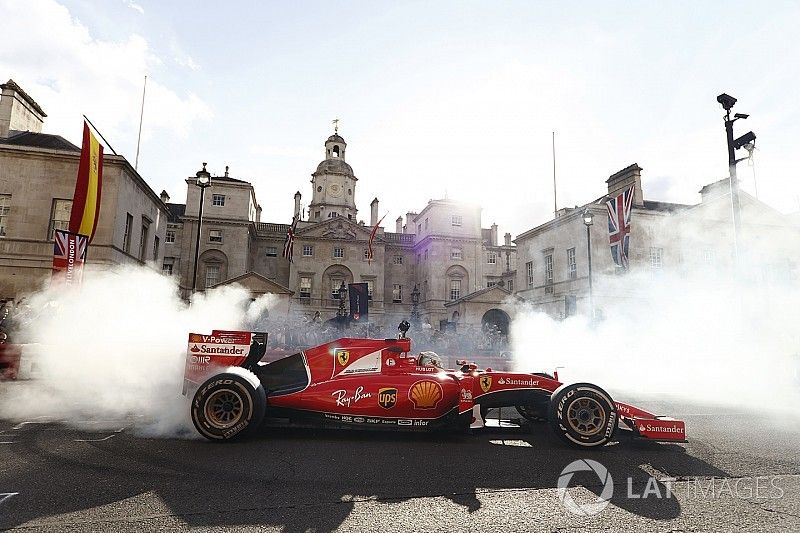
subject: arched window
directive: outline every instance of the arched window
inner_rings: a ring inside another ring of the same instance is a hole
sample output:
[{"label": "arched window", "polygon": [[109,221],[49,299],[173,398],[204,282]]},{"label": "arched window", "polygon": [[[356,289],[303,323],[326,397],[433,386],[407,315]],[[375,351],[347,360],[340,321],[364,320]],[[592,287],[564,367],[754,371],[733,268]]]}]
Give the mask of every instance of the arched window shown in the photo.
[{"label": "arched window", "polygon": [[335,145],[333,148],[333,154],[332,152],[333,157],[338,158],[340,155],[339,147]]}]

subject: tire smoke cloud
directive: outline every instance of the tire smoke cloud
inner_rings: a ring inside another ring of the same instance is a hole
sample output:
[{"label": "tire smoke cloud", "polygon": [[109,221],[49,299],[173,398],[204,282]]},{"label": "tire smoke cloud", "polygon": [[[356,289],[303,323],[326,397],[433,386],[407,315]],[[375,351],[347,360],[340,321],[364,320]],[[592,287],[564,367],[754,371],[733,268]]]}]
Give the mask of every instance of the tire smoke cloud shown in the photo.
[{"label": "tire smoke cloud", "polygon": [[196,294],[191,304],[181,301],[175,280],[144,267],[121,267],[108,270],[87,267],[82,287],[73,289],[49,288],[30,296],[20,310],[18,337],[36,365],[35,380],[11,385],[0,384],[0,417],[13,420],[27,420],[40,416],[79,426],[90,420],[94,428],[117,429],[124,426],[147,436],[194,436],[188,414],[188,402],[181,394],[188,332],[209,332],[213,329],[242,329],[271,306],[268,295],[252,302],[249,292],[239,286],[223,287],[210,292]]}]

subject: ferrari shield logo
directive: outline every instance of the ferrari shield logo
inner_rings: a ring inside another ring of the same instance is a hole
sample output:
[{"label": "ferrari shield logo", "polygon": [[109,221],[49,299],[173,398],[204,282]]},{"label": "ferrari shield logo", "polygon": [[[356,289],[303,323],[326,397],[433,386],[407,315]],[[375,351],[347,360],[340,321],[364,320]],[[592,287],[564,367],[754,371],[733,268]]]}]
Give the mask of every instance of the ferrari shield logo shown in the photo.
[{"label": "ferrari shield logo", "polygon": [[385,409],[390,409],[395,406],[397,397],[397,388],[380,388],[378,396],[378,402],[381,407]]},{"label": "ferrari shield logo", "polygon": [[488,393],[490,389],[492,384],[492,377],[490,376],[482,376],[479,380],[480,386],[484,393]]},{"label": "ferrari shield logo", "polygon": [[336,359],[341,366],[346,366],[349,361],[349,351],[347,350],[336,350]]}]

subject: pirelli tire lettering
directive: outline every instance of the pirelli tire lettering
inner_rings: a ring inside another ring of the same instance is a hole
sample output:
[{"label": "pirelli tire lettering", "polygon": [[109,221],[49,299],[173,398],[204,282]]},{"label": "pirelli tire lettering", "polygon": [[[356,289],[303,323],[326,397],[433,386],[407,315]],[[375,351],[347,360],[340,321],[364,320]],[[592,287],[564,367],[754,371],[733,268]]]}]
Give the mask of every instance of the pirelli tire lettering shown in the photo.
[{"label": "pirelli tire lettering", "polygon": [[262,422],[266,406],[265,391],[261,385],[254,386],[258,381],[255,375],[249,376],[239,375],[249,371],[237,368],[236,373],[228,372],[212,376],[199,387],[192,400],[191,415],[194,426],[203,436],[213,441],[227,441],[242,437],[256,429]]},{"label": "pirelli tire lettering", "polygon": [[608,393],[596,385],[585,383],[577,383],[569,385],[565,385],[556,390],[551,397],[549,416],[549,421],[552,429],[561,440],[568,444],[587,448],[602,447],[613,439],[618,425],[618,417],[616,406]]}]

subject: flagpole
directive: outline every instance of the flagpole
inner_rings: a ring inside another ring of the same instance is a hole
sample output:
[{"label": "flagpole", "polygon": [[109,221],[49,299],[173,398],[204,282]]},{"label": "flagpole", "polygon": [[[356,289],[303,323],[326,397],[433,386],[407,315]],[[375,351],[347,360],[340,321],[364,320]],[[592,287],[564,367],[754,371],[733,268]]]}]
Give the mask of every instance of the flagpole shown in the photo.
[{"label": "flagpole", "polygon": [[557,198],[556,175],[556,164],[555,141],[555,133],[553,130],[552,135],[552,149],[553,171],[553,179],[554,201],[554,218],[557,217],[557,210],[558,212],[557,203]]},{"label": "flagpole", "polygon": [[135,161],[134,169],[138,171],[138,161],[140,150],[140,144],[144,109],[146,89],[147,76],[145,74],[144,78],[144,82],[142,100],[140,116],[140,120],[139,129],[137,140],[137,145]]},{"label": "flagpole", "polygon": [[103,140],[108,147],[114,154],[115,155],[119,155],[105,138],[102,134],[94,125],[88,117],[84,114],[83,117],[94,130]]}]

